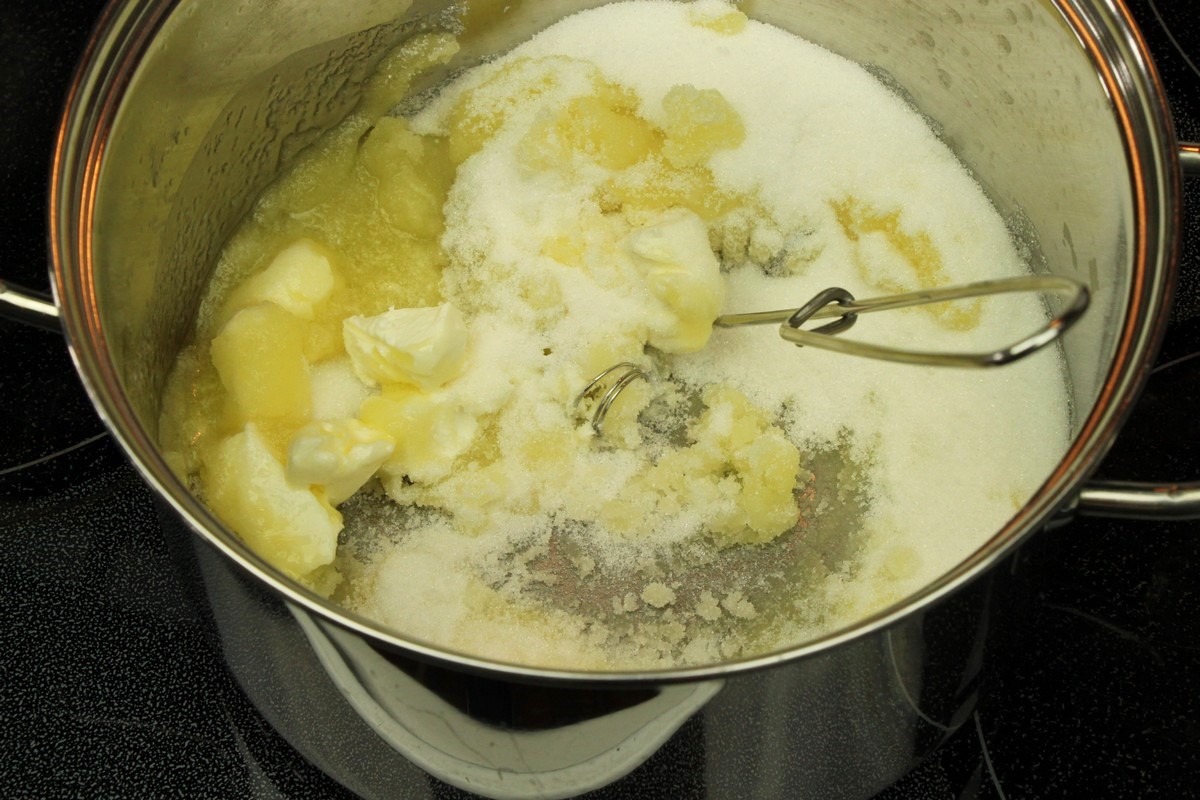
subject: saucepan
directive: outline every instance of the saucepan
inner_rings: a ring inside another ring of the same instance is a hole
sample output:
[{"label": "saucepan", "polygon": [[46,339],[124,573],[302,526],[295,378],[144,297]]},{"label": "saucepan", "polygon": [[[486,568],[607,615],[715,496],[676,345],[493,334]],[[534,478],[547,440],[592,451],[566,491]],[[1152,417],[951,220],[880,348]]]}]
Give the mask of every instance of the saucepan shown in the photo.
[{"label": "saucepan", "polygon": [[105,9],[71,87],[55,152],[50,209],[54,302],[0,284],[0,302],[12,316],[61,327],[90,398],[161,503],[164,530],[214,623],[227,661],[247,693],[273,724],[310,759],[362,796],[446,797],[446,784],[489,797],[567,797],[589,792],[754,797],[864,797],[892,783],[962,723],[974,708],[993,569],[1027,536],[1079,513],[1179,517],[1200,514],[1200,484],[1148,485],[1090,482],[1146,378],[1167,321],[1178,252],[1182,171],[1200,168],[1200,149],[1177,142],[1153,64],[1128,12],[1118,0],[877,0],[748,0],[739,5],[749,16],[787,29],[886,76],[929,118],[1007,218],[1018,219],[1037,250],[1039,269],[1086,283],[1093,297],[1091,310],[1061,345],[1075,412],[1072,444],[1037,492],[985,543],[943,577],[857,623],[786,649],[724,663],[657,671],[591,672],[501,664],[423,644],[345,611],[281,573],[244,545],[174,476],[157,443],[163,382],[184,343],[221,247],[253,200],[294,156],[348,112],[381,56],[416,33],[471,23],[446,74],[508,49],[566,14],[599,4],[596,0],[434,2],[430,0],[125,0]]}]

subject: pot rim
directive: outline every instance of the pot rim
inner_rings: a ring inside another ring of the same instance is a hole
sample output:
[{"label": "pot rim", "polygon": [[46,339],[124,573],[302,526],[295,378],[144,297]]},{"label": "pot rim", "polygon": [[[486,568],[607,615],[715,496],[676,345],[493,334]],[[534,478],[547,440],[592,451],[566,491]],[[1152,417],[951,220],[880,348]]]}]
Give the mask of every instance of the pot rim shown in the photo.
[{"label": "pot rim", "polygon": [[1115,354],[1095,403],[1068,452],[1030,501],[1002,528],[962,563],[919,591],[840,630],[773,652],[714,664],[655,670],[600,671],[531,667],[462,654],[412,640],[342,608],[293,581],[252,551],[189,492],[168,466],[122,390],[119,372],[104,338],[101,313],[93,290],[96,265],[91,247],[95,197],[109,133],[130,80],[162,24],[177,5],[177,0],[127,0],[105,8],[69,88],[54,152],[49,207],[53,289],[73,361],[94,406],[145,482],[201,537],[286,600],[374,643],[450,668],[536,681],[573,684],[646,684],[719,679],[795,661],[879,631],[935,603],[986,572],[1055,514],[1071,507],[1075,493],[1105,455],[1145,381],[1164,332],[1175,274],[1182,189],[1174,132],[1164,91],[1145,45],[1124,3],[1091,3],[1080,0],[1055,0],[1054,5],[1082,45],[1109,97],[1121,135],[1134,202],[1131,287]]}]

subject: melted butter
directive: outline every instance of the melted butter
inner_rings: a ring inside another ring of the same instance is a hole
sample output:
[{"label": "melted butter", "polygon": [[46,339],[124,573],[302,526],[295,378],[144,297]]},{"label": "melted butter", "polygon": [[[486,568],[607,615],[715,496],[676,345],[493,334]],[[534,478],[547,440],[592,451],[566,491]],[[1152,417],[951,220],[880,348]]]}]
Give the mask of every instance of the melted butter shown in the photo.
[{"label": "melted butter", "polygon": [[[831,203],[837,221],[854,248],[856,266],[861,277],[883,293],[894,294],[949,285],[952,279],[946,269],[942,255],[928,232],[920,230],[910,232],[904,228],[900,209],[882,212],[853,197]],[[966,303],[921,306],[919,310],[931,315],[945,328],[956,331],[969,331],[979,326],[982,310],[982,300],[974,300]],[[886,244],[886,252],[869,252],[867,245],[872,237],[880,237]],[[890,254],[903,264],[904,270],[885,270],[883,266]]]}]

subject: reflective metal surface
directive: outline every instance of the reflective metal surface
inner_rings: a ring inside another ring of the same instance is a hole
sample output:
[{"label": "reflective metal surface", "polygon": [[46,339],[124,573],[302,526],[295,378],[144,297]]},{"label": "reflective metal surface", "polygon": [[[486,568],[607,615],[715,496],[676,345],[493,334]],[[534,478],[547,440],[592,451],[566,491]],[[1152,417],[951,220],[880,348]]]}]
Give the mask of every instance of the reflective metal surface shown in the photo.
[{"label": "reflective metal surface", "polygon": [[[229,3],[172,6],[143,2],[114,7],[82,73],[58,155],[53,240],[65,323],[86,383],[121,441],[151,484],[216,545],[294,601],[357,630],[431,656],[482,667],[470,658],[431,650],[341,613],[278,574],[241,544],[170,474],[154,446],[158,391],[190,319],[217,248],[248,201],[295,148],[347,108],[368,69],[384,49],[420,28],[447,24],[441,4],[423,3],[383,11],[376,2],[340,6],[337,30],[302,24],[322,15],[303,5],[269,37],[271,46],[261,54],[244,39],[261,26],[256,10]],[[895,621],[914,606],[933,601],[982,570],[1065,501],[1107,447],[1142,377],[1159,335],[1173,264],[1173,213],[1179,190],[1174,145],[1162,98],[1119,8],[1092,5],[1032,6],[1024,2],[870,4],[754,2],[746,10],[862,62],[899,86],[929,115],[1050,272],[1084,280],[1095,297],[1094,311],[1065,346],[1079,424],[1076,444],[1046,486],[986,548],[912,601],[811,645],[710,671],[714,674],[766,665],[827,647]],[[562,13],[589,3],[512,5],[499,25],[467,41],[451,70],[516,42]],[[338,91],[323,95],[311,75],[336,74]]]},{"label": "reflective metal surface", "polygon": [[[358,684],[325,667],[282,603],[321,620],[308,630],[339,630],[392,664],[413,662],[471,680],[502,681],[508,687],[556,686],[591,696],[666,690],[695,680],[724,683],[699,713],[707,733],[702,762],[714,796],[732,796],[749,786],[757,796],[866,796],[894,780],[967,718],[972,707],[986,592],[979,576],[1070,499],[1107,449],[1144,378],[1161,333],[1173,271],[1179,183],[1174,140],[1157,82],[1119,6],[1017,2],[839,3],[747,2],[746,10],[861,62],[902,88],[977,176],[1046,272],[1084,281],[1097,305],[1065,347],[1077,414],[1077,441],[1040,493],[966,563],[927,589],[853,627],[791,649],[735,663],[668,672],[587,674],[496,665],[428,647],[344,613],[286,579],[242,545],[170,473],[154,445],[159,389],[192,318],[218,248],[251,198],[294,153],[354,103],[356,89],[382,52],[414,31],[448,24],[443,5],[430,2],[345,2],[332,15],[314,1],[252,6],[219,1],[203,3],[131,2],[110,7],[74,86],[56,159],[52,227],[57,293],[75,359],[96,405],[139,470],[176,516],[203,536],[194,540],[229,663],[252,699],[301,751],[362,794],[420,790],[424,776],[398,741],[388,742],[363,717],[361,693],[378,684],[375,659],[338,651]],[[513,44],[566,11],[596,4],[548,2],[507,5],[502,24],[470,31],[454,69]],[[345,742],[359,742],[380,758],[368,759]],[[490,726],[496,738],[514,735],[508,724]],[[504,771],[518,772],[514,763],[482,761]],[[346,738],[332,733],[340,721],[349,726]]]},{"label": "reflective metal surface", "polygon": [[[1089,298],[1087,287],[1076,280],[1055,276],[1038,275],[986,281],[888,296],[857,300],[841,289],[833,289],[818,295],[803,307],[786,311],[723,315],[714,324],[720,327],[736,327],[780,322],[780,336],[796,344],[823,347],[845,354],[905,363],[962,368],[1000,366],[1014,362],[1056,341],[1082,317],[1088,306]],[[1060,306],[1056,306],[1051,319],[1032,333],[1001,349],[978,353],[944,353],[894,348],[853,341],[829,341],[826,337],[845,328],[802,329],[802,325],[810,319],[834,317],[850,323],[861,314],[993,295],[1010,292],[1059,293],[1068,297]]]},{"label": "reflective metal surface", "polygon": [[287,604],[184,529],[168,512],[163,523],[176,548],[194,550],[226,658],[245,692],[268,719],[305,757],[363,797],[440,797],[427,776],[485,797],[549,800],[609,787],[611,797],[673,798],[677,787],[661,781],[662,766],[651,761],[664,748],[696,776],[704,797],[805,798],[870,797],[899,778],[968,719],[977,696],[991,589],[989,581],[976,582],[937,608],[911,615],[882,635],[860,638],[817,658],[707,681],[664,684],[528,682],[489,672],[449,669],[382,648]]},{"label": "reflective metal surface", "polygon": [[[1012,363],[1054,343],[1082,317],[1089,304],[1089,292],[1085,285],[1073,279],[1046,275],[1035,275],[985,281],[858,300],[845,289],[834,287],[819,292],[801,307],[783,310],[722,314],[713,323],[714,328],[735,328],[777,324],[780,337],[800,347],[810,346],[831,350],[840,354],[906,364],[958,368],[980,368],[1002,366]],[[974,353],[929,351],[880,345],[869,342],[833,338],[855,325],[860,314],[983,297],[1012,292],[1032,292],[1040,295],[1065,294],[1068,298],[1055,307],[1052,317],[1032,333],[1000,349]],[[630,383],[637,379],[650,380],[650,374],[631,362],[620,362],[597,374],[573,400],[573,408],[594,394],[610,375],[618,375],[594,406],[590,426],[597,435],[602,435],[604,421],[614,401]],[[802,328],[809,320],[830,318],[834,320],[816,328]]]},{"label": "reflective metal surface", "polygon": [[32,325],[58,331],[58,309],[51,298],[37,295],[28,291],[13,288],[0,281],[0,308],[5,316]]}]

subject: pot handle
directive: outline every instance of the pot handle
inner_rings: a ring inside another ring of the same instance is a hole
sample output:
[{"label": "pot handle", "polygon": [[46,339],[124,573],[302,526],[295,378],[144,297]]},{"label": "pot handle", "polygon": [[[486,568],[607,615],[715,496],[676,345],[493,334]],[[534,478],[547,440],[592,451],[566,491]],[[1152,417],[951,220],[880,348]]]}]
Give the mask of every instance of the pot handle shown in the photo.
[{"label": "pot handle", "polygon": [[[1085,515],[1133,519],[1182,520],[1200,517],[1200,481],[1161,484],[1111,480],[1089,482],[1080,492],[1074,510]],[[1178,156],[1182,171],[1186,177],[1200,178],[1200,143],[1180,143]]]},{"label": "pot handle", "polygon": [[1200,482],[1162,484],[1109,480],[1089,482],[1081,491],[1074,509],[1079,514],[1104,517],[1134,519],[1180,520],[1200,518]]},{"label": "pot handle", "polygon": [[58,309],[50,295],[12,286],[0,280],[0,316],[9,318],[22,323],[61,333],[61,328]]}]

